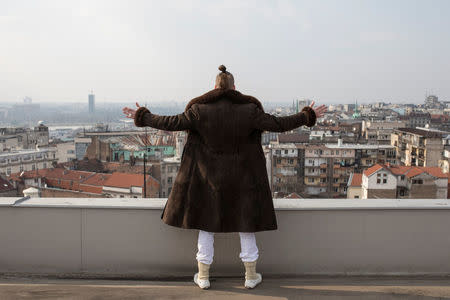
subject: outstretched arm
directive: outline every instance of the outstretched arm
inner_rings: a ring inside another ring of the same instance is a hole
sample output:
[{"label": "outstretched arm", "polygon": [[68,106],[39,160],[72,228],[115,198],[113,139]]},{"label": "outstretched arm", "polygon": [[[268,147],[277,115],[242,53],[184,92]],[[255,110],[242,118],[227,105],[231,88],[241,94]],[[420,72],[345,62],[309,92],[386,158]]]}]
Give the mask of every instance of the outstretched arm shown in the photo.
[{"label": "outstretched arm", "polygon": [[270,131],[279,132],[288,131],[299,127],[303,125],[310,127],[314,126],[318,117],[322,117],[327,108],[323,105],[315,109],[314,108],[314,102],[309,106],[304,107],[301,112],[289,116],[279,117],[266,113],[262,110],[260,108],[256,108],[256,113],[254,119],[254,127],[261,130],[266,131]]},{"label": "outstretched arm", "polygon": [[148,126],[159,129],[164,130],[173,131],[177,131],[195,128],[195,124],[198,117],[196,113],[194,112],[192,107],[185,112],[172,116],[163,116],[151,113],[146,107],[140,107],[138,103],[135,105],[139,108],[136,110],[126,107],[123,110],[124,114],[129,118],[134,119],[134,122],[137,127],[143,127]]}]

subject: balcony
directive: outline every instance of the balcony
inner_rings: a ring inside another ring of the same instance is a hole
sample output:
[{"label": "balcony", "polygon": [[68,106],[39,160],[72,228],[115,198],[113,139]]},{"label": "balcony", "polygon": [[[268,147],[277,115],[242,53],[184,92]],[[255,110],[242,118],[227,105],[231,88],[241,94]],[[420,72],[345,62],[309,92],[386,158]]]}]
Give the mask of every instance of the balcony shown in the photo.
[{"label": "balcony", "polygon": [[320,168],[322,169],[326,169],[327,168],[327,164],[326,163],[322,163],[321,165],[320,163]]},{"label": "balcony", "polygon": [[[174,228],[161,223],[160,216],[166,199],[135,199],[111,198],[107,199],[35,198],[14,203],[19,198],[0,198],[0,278],[21,274],[25,276],[54,276],[51,278],[147,279],[180,277],[189,281],[195,268],[196,237],[197,231]],[[295,281],[304,288],[306,276],[335,275],[352,282],[350,275],[430,275],[450,275],[450,262],[447,258],[450,240],[445,238],[450,224],[450,201],[445,199],[365,199],[274,199],[279,229],[275,231],[256,233],[261,256],[257,269],[268,278],[263,285],[273,291],[275,284],[289,285]],[[239,239],[237,234],[217,234],[215,245],[217,249],[212,276],[242,276],[242,266],[238,258]],[[320,291],[320,286],[336,277],[328,277],[311,283]],[[228,284],[228,280],[238,285],[239,279],[218,279],[217,286]],[[304,276],[299,279],[272,279],[281,277]],[[379,245],[390,245],[381,251]],[[144,284],[151,286],[151,281]]]}]

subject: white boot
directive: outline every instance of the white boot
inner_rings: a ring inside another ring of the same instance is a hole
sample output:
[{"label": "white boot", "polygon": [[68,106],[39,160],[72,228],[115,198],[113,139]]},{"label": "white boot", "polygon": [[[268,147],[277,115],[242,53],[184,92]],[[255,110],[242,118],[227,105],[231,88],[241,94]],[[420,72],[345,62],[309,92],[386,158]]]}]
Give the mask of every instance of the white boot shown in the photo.
[{"label": "white boot", "polygon": [[256,273],[256,261],[252,261],[254,262],[244,262],[245,270],[246,268],[245,279],[245,285],[244,283],[245,288],[250,289],[251,289],[255,288],[258,284],[262,282],[262,276],[260,273]]},{"label": "white boot", "polygon": [[202,262],[198,262],[198,266],[199,272],[194,275],[194,282],[202,289],[210,289],[209,272],[210,265],[201,263]]}]

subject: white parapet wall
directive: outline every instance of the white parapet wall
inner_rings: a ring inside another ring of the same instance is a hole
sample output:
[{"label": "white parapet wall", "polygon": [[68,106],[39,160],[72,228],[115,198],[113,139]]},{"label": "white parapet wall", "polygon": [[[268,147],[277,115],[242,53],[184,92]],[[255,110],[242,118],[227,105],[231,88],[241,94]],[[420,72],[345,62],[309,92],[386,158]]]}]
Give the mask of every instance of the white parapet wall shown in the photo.
[{"label": "white parapet wall", "polygon": [[[191,276],[196,269],[195,255],[197,231],[180,229],[164,225],[160,218],[166,199],[82,198],[35,198],[24,200],[17,198],[0,198],[0,273],[23,273],[65,276],[86,276],[144,278],[162,278],[184,276]],[[257,233],[257,241],[260,251],[258,270],[266,275],[287,276],[316,274],[325,275],[450,275],[450,202],[445,199],[423,199],[419,200],[399,199],[275,199],[279,229],[275,231]],[[238,257],[240,249],[238,234],[216,234],[214,263],[211,269],[212,276],[243,276],[243,267]]]}]

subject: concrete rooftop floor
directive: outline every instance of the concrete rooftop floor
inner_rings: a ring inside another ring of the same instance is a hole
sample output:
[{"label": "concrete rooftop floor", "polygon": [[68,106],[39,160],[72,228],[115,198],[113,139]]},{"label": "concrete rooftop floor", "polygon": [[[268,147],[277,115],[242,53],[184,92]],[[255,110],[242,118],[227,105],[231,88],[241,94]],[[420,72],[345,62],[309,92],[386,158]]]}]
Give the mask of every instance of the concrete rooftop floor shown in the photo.
[{"label": "concrete rooftop floor", "polygon": [[450,299],[450,278],[446,277],[351,277],[322,277],[316,276],[296,278],[270,278],[264,279],[263,283],[254,290],[246,290],[243,286],[243,278],[212,278],[210,290],[202,291],[188,279],[165,281],[131,280],[75,279],[42,278],[38,277],[21,277],[0,275],[0,299],[143,299],[295,299],[392,299]]}]

